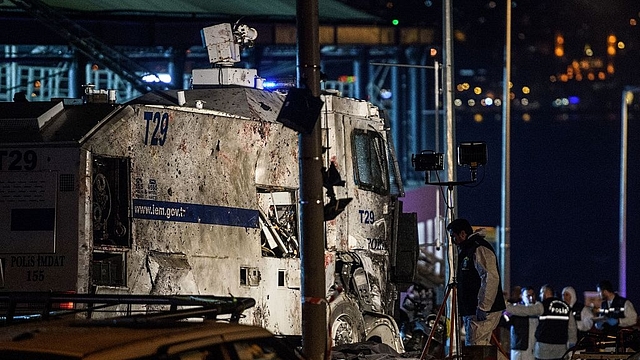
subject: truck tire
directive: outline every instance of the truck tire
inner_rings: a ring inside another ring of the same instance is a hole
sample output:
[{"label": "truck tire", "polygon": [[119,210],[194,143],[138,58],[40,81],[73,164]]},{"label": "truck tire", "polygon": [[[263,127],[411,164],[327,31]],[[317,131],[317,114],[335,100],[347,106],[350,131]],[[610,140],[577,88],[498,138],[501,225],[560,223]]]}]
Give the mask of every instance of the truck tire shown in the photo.
[{"label": "truck tire", "polygon": [[363,316],[356,304],[347,297],[340,295],[337,299],[332,302],[329,322],[333,346],[356,343],[365,340],[365,328]]}]

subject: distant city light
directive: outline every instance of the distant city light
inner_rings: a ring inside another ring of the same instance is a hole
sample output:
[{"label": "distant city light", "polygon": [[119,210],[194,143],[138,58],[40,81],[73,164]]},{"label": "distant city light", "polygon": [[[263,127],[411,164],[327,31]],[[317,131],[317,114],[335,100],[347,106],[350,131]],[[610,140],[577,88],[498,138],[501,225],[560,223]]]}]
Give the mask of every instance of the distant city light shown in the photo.
[{"label": "distant city light", "polygon": [[454,105],[457,107],[463,106],[461,105],[463,104],[461,99],[455,99],[454,101]]},{"label": "distant city light", "polygon": [[482,114],[477,113],[475,114],[474,115],[474,121],[478,123],[481,123],[484,119]]},{"label": "distant city light", "polygon": [[584,51],[585,55],[590,57],[594,55],[593,51],[590,45],[591,44],[585,44],[584,49]]},{"label": "distant city light", "polygon": [[570,96],[568,99],[569,104],[574,105],[576,105],[580,103],[580,98],[577,96]]},{"label": "distant city light", "polygon": [[485,98],[484,100],[484,104],[487,106],[492,106],[493,104],[493,99],[491,98]]},{"label": "distant city light", "polygon": [[399,25],[399,20],[397,19],[393,19],[392,22],[393,25],[395,26]]},{"label": "distant city light", "polygon": [[524,86],[523,88],[522,86],[522,93],[525,94],[529,94],[530,92],[530,88],[528,86]]},{"label": "distant city light", "polygon": [[473,90],[474,94],[478,95],[482,93],[482,88],[480,87],[475,87]]},{"label": "distant city light", "polygon": [[528,113],[523,113],[522,118],[523,121],[525,122],[529,122],[531,119],[531,115]]},{"label": "distant city light", "polygon": [[564,46],[563,48],[564,42],[564,38],[561,34],[557,34],[555,38],[555,42],[554,53],[556,57],[563,57],[564,55]]},{"label": "distant city light", "polygon": [[460,42],[466,42],[467,38],[465,33],[459,30],[455,30],[454,32],[454,36],[455,40],[459,41]]}]

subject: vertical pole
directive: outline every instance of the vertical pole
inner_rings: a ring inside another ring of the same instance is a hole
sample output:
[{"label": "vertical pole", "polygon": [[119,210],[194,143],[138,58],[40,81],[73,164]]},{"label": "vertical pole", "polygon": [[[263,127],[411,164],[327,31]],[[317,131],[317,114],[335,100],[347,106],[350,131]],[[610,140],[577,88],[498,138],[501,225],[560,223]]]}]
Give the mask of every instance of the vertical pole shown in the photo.
[{"label": "vertical pole", "polygon": [[[452,0],[445,0],[443,8],[443,38],[444,47],[443,58],[444,82],[443,103],[445,116],[444,129],[446,135],[445,144],[445,164],[446,178],[448,182],[452,182],[456,181],[456,165],[454,153],[455,147],[455,121],[453,105],[454,98],[453,73],[453,49]],[[449,285],[453,283],[455,271],[455,256],[450,238],[447,243],[447,255],[448,259],[446,264],[454,264],[453,266],[447,269],[446,277]],[[456,207],[457,198],[455,187],[451,186],[448,190],[449,197],[447,204],[449,207],[447,216],[449,222],[455,219],[453,211]],[[450,343],[450,357],[461,353],[458,344],[460,333],[456,327],[452,331],[452,335],[449,339]],[[452,317],[457,315],[454,310],[457,305],[450,296],[448,303],[449,313]],[[457,323],[456,319],[451,318],[452,325]]]},{"label": "vertical pole", "polygon": [[[404,142],[405,134],[403,134],[401,125],[403,121],[400,113],[401,105],[400,101],[399,101],[401,89],[400,76],[398,67],[392,66],[390,70],[391,72],[391,90],[392,94],[391,103],[391,126],[394,145],[396,152],[400,158],[404,157],[406,153],[406,146]],[[400,161],[400,173],[403,174],[407,172],[407,161]],[[393,60],[397,63],[397,59]]]},{"label": "vertical pole", "polygon": [[[452,0],[445,0],[444,13],[444,46],[445,50],[443,54],[444,81],[445,85],[443,100],[443,104],[445,112],[445,128],[446,134],[445,155],[446,153],[445,165],[446,177],[447,181],[452,182],[456,180],[456,166],[454,150],[455,150],[455,115],[453,107],[454,96],[453,75],[453,67],[454,63],[453,54]],[[455,202],[448,205],[455,208]],[[452,197],[456,198],[455,189]]]},{"label": "vertical pole", "polygon": [[503,95],[503,104],[502,151],[502,189],[501,193],[502,197],[501,206],[501,240],[503,247],[501,253],[502,280],[505,291],[510,291],[510,160],[511,106],[510,94],[511,72],[511,0],[507,0],[506,31],[505,60]]},{"label": "vertical pole", "polygon": [[[420,116],[418,108],[418,97],[422,92],[418,90],[418,69],[414,67],[408,68],[409,78],[409,101],[410,99],[409,108],[409,114],[404,113],[403,115],[407,117],[413,117],[410,120],[410,126],[411,134],[409,137],[409,144],[408,149],[413,153],[420,153],[421,150],[418,138],[420,133],[419,128]],[[411,61],[412,65],[413,61]]]},{"label": "vertical pole", "polygon": [[434,118],[435,126],[434,124],[435,142],[435,147],[436,152],[441,152],[440,145],[440,139],[441,135],[440,130],[440,98],[441,94],[440,75],[440,64],[438,61],[434,61]]},{"label": "vertical pole", "polygon": [[[302,343],[303,351],[307,359],[323,360],[327,351],[327,331],[326,304],[324,300],[326,295],[324,259],[324,231],[322,173],[321,132],[320,122],[317,121],[311,134],[299,134],[300,178],[300,213],[302,300]],[[318,0],[297,0],[297,71],[298,87],[307,87],[315,97],[320,96],[320,66],[318,10]]]},{"label": "vertical pole", "polygon": [[626,194],[627,190],[627,184],[628,130],[628,107],[633,100],[634,95],[633,90],[627,89],[623,91],[622,102],[621,131],[620,180],[619,211],[619,286],[618,290],[621,296],[626,297],[626,228],[627,206]]},{"label": "vertical pole", "polygon": [[[440,84],[440,65],[438,61],[434,61],[434,132],[435,136],[434,147],[438,153],[442,152],[440,148],[440,140],[441,135],[440,130],[440,97],[441,93]],[[438,228],[436,242],[438,245],[441,237],[439,236],[444,229],[440,222],[441,217],[444,211],[441,212],[440,196],[436,196],[436,216],[435,221]],[[444,240],[448,238],[448,236],[444,236]],[[439,245],[435,246],[439,251]],[[446,228],[446,221],[444,225]],[[445,243],[445,249],[447,248]]]}]

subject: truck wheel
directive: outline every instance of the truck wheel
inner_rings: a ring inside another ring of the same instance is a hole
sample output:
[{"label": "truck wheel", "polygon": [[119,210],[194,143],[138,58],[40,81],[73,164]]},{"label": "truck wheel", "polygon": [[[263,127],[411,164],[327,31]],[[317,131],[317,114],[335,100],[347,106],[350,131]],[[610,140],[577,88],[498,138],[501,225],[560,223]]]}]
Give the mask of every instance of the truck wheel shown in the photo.
[{"label": "truck wheel", "polygon": [[333,341],[333,346],[355,343],[363,341],[365,337],[364,319],[361,313],[355,304],[349,299],[341,295],[331,305],[331,311],[329,323],[331,327],[331,337]]}]

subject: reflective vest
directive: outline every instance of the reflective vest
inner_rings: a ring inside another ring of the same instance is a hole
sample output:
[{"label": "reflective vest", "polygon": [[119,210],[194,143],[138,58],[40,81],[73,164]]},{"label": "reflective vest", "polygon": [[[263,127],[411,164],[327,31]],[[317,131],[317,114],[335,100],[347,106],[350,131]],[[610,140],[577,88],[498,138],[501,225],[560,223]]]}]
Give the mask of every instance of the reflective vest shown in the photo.
[{"label": "reflective vest", "polygon": [[568,329],[569,319],[571,314],[569,305],[563,301],[557,298],[548,298],[543,301],[544,312],[539,318],[539,323],[535,335],[538,342],[552,344],[566,344],[568,340]]},{"label": "reflective vest", "polygon": [[[599,316],[618,319],[625,318],[624,305],[627,299],[620,296],[616,294],[612,301],[610,307],[607,301],[603,301],[599,310]],[[607,334],[616,334],[619,328],[619,325],[612,326],[605,322],[603,325],[603,331]]]},{"label": "reflective vest", "polygon": [[603,301],[599,310],[599,316],[605,316],[611,318],[615,318],[617,319],[625,317],[624,310],[624,305],[627,299],[620,296],[616,295],[612,301],[610,307],[607,301]]}]

